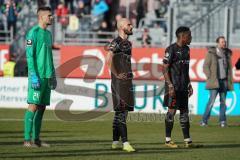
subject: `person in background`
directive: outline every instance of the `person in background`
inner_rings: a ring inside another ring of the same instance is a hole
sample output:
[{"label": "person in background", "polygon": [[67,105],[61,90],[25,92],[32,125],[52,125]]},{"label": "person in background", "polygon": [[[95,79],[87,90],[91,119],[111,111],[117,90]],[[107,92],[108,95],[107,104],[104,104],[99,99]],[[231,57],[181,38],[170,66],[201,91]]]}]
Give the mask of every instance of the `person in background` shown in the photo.
[{"label": "person in background", "polygon": [[146,13],[147,13],[148,1],[146,0],[137,0],[136,3],[136,13],[137,11],[136,23],[137,29],[139,26],[139,22],[142,21],[140,20],[144,18]]},{"label": "person in background", "polygon": [[38,8],[39,8],[46,5],[46,0],[37,0],[37,2]]},{"label": "person in background", "polygon": [[107,23],[106,21],[102,21],[102,22],[98,31],[98,35],[99,33],[98,38],[101,39],[100,43],[106,43],[106,41],[105,41],[109,36],[103,32],[108,32],[108,28]]},{"label": "person in background", "polygon": [[224,36],[219,36],[216,40],[217,45],[218,46],[209,48],[208,52],[205,59],[203,67],[203,70],[207,78],[206,83],[206,87],[210,92],[210,97],[203,115],[202,120],[200,123],[200,126],[207,126],[209,118],[210,118],[211,110],[213,106],[217,96],[219,93],[220,99],[220,110],[219,123],[221,127],[225,127],[227,126],[226,117],[226,99],[227,91],[232,90],[233,90],[233,85],[232,66],[231,62],[232,63],[231,59],[232,55],[232,51],[226,47],[226,41]]},{"label": "person in background", "polygon": [[61,2],[61,4],[60,2],[57,8],[56,13],[58,21],[62,26],[62,29],[66,29],[69,23],[69,11],[65,4]]},{"label": "person in background", "polygon": [[50,5],[53,13],[54,13],[58,6],[60,2],[60,0],[50,0]]},{"label": "person in background", "polygon": [[141,38],[142,43],[142,47],[151,47],[151,43],[152,39],[149,34],[149,31],[146,27],[143,32],[143,34]]},{"label": "person in background", "polygon": [[81,0],[78,2],[78,7],[76,9],[76,13],[74,14],[78,17],[79,21],[83,16],[87,15],[87,11],[85,7],[84,2]]},{"label": "person in background", "polygon": [[8,0],[6,3],[5,16],[6,14],[7,20],[7,27],[8,31],[11,31],[11,27],[13,31],[13,37],[17,36],[16,35],[17,23],[17,19],[20,9],[19,7],[18,9],[16,2],[15,4],[14,0]]},{"label": "person in background", "polygon": [[73,14],[74,14],[74,0],[64,0],[64,3],[67,8],[70,9],[70,13]]},{"label": "person in background", "polygon": [[15,71],[14,73],[16,64],[15,59],[15,54],[10,54],[10,60],[5,63],[4,62],[3,71],[3,76],[6,77],[14,77],[15,75]]}]

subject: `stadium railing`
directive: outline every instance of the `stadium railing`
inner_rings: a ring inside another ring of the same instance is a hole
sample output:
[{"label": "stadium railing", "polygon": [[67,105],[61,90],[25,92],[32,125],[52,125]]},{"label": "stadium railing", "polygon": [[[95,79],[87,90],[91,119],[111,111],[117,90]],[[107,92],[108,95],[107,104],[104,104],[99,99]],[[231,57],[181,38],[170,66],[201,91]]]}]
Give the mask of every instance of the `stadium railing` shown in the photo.
[{"label": "stadium railing", "polygon": [[[116,32],[90,32],[92,31],[85,32],[79,31],[75,32],[65,31],[63,33],[63,44],[66,45],[75,45],[92,46],[103,46],[110,42],[117,34]],[[106,36],[106,38],[101,38],[101,36]]]},{"label": "stadium railing", "polygon": [[191,45],[195,47],[202,47],[211,46],[215,45],[215,40],[217,37],[222,35],[226,37],[227,40],[230,47],[240,48],[240,41],[239,36],[237,36],[240,32],[240,20],[235,17],[240,17],[240,11],[237,10],[240,6],[240,2],[237,0],[226,0],[221,2],[213,2],[209,3],[205,2],[185,3],[173,3],[170,7],[170,12],[172,9],[172,13],[168,16],[171,17],[171,15],[173,19],[169,18],[169,30],[171,30],[169,40],[170,38],[170,42],[174,40],[175,36],[174,32],[179,25],[185,25],[191,28],[192,32],[192,37],[193,37]]},{"label": "stadium railing", "polygon": [[11,29],[10,31],[2,30],[0,30],[0,44],[12,44],[13,42],[13,30]]}]

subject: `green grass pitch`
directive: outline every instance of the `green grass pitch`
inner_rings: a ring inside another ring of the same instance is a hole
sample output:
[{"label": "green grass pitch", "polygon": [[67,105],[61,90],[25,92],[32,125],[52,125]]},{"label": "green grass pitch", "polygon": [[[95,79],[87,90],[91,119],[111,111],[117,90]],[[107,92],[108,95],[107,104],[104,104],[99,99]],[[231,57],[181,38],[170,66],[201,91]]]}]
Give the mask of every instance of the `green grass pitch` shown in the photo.
[{"label": "green grass pitch", "polygon": [[[54,111],[46,111],[41,134],[42,140],[51,143],[51,148],[22,148],[23,134],[23,121],[24,109],[0,109],[0,159],[39,159],[48,160],[52,159],[87,160],[159,160],[209,160],[240,160],[240,117],[228,117],[228,122],[229,126],[226,128],[220,128],[217,123],[218,117],[212,117],[209,126],[205,128],[199,126],[200,116],[191,116],[191,134],[192,138],[195,143],[205,145],[201,148],[187,149],[182,148],[176,149],[171,149],[164,147],[164,123],[163,118],[159,118],[159,115],[155,114],[129,114],[128,125],[129,140],[133,146],[138,150],[134,153],[127,153],[121,150],[111,150],[112,126],[112,120],[113,114],[109,113],[87,122],[75,121],[66,121],[60,120],[55,116]],[[177,144],[181,145],[183,140],[180,126],[178,121],[176,120],[173,132],[173,138]],[[76,112],[75,115],[80,113]]]}]

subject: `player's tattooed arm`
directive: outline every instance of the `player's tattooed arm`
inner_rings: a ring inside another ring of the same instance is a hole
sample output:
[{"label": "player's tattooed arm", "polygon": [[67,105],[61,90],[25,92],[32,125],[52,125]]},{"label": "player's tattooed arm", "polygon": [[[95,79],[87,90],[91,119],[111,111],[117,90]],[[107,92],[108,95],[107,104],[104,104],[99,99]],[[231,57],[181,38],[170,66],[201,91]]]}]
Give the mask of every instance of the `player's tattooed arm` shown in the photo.
[{"label": "player's tattooed arm", "polygon": [[113,63],[112,62],[113,56],[114,56],[112,52],[113,51],[109,51],[106,58],[106,63],[107,61],[108,66],[113,74],[119,79],[123,79],[121,80],[127,79],[127,77],[126,73],[117,73],[116,69]]},{"label": "player's tattooed arm", "polygon": [[165,82],[167,83],[169,90],[169,94],[170,96],[174,96],[175,94],[174,87],[171,81],[168,70],[169,70],[169,64],[167,64],[163,63],[164,73]]},{"label": "player's tattooed arm", "polygon": [[163,61],[163,73],[165,80],[166,84],[167,83],[169,90],[169,94],[170,96],[174,96],[175,94],[174,87],[170,78],[169,72],[170,66],[171,63],[172,65],[172,60],[173,56],[172,51],[170,47],[168,47],[165,52],[165,55]]}]

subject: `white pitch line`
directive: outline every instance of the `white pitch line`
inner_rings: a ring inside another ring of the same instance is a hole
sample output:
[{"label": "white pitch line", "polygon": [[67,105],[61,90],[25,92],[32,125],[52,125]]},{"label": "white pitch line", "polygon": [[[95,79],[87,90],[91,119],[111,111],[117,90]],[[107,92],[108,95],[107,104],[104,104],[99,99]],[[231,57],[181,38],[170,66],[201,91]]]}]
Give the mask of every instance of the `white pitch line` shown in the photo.
[{"label": "white pitch line", "polygon": [[[21,119],[17,119],[11,118],[0,118],[0,121],[5,122],[13,122],[16,121],[14,122],[20,121],[18,122],[22,121],[21,122],[25,120]],[[103,119],[91,119],[93,120],[85,121],[78,121],[82,123],[90,122],[94,122],[107,121]],[[64,122],[64,120],[52,119],[43,119],[43,121],[59,121],[57,122],[62,121]],[[77,121],[70,120],[72,121],[65,121],[68,122],[79,122],[76,120]]]},{"label": "white pitch line", "polygon": [[[18,119],[14,118],[16,119],[12,118],[0,118],[0,121],[23,121],[23,119]],[[45,119],[42,121],[57,121],[59,120],[53,119]]]}]

